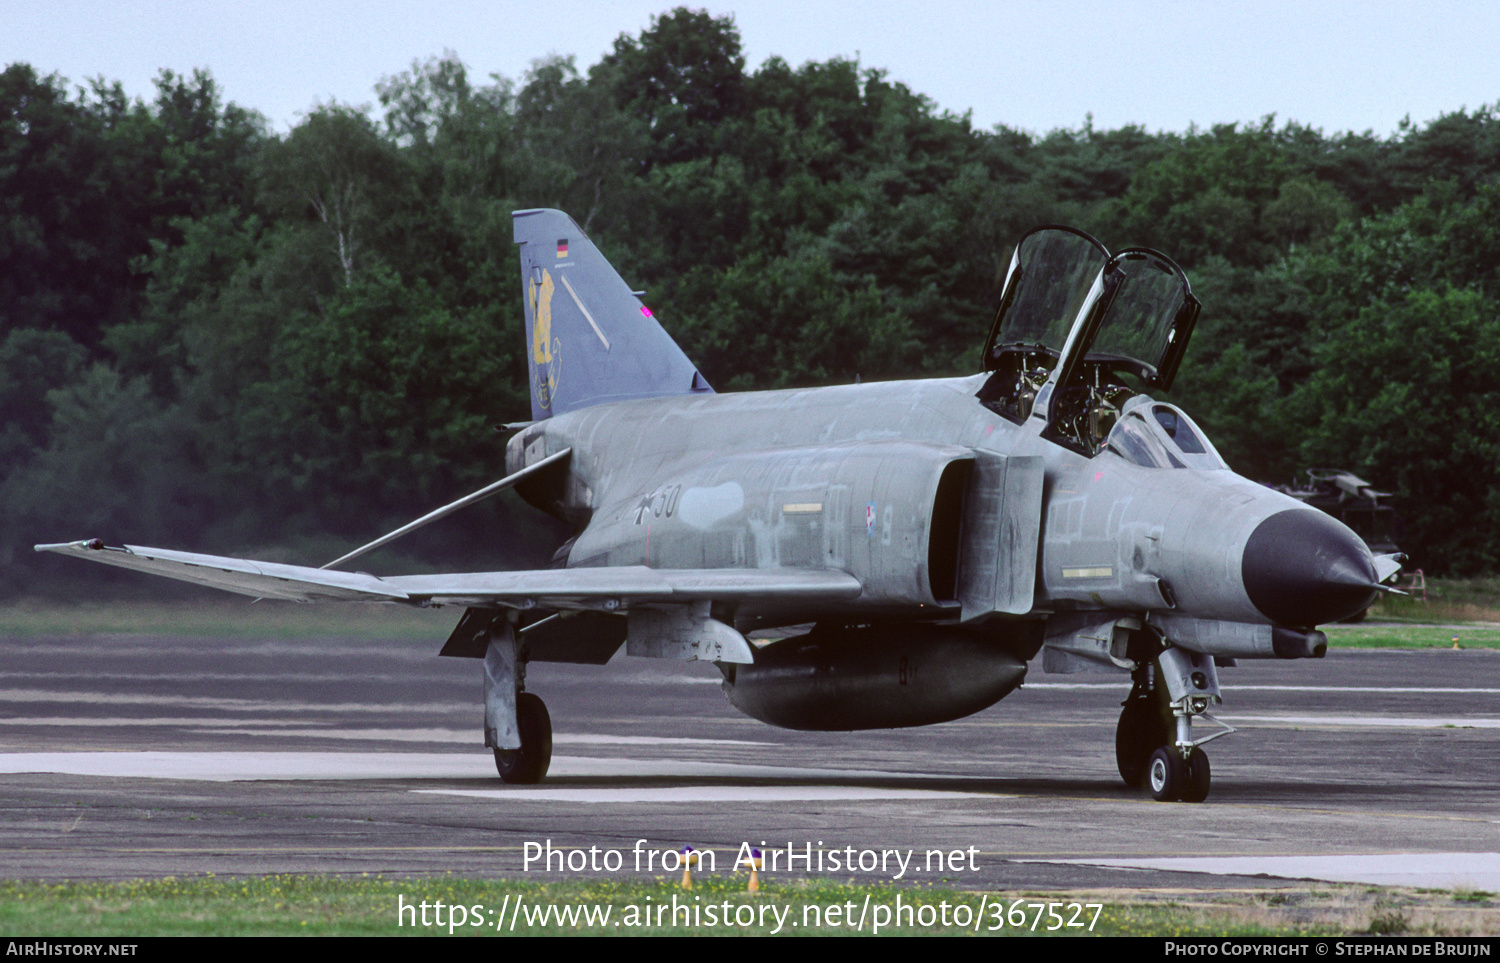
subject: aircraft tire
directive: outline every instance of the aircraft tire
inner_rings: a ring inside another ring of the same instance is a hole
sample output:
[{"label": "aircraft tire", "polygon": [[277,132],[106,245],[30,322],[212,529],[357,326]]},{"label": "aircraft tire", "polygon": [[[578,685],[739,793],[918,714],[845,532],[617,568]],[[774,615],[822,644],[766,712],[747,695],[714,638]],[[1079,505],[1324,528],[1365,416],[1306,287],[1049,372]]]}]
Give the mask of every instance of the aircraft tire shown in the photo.
[{"label": "aircraft tire", "polygon": [[533,693],[523,692],[517,695],[516,708],[518,725],[522,746],[514,750],[494,749],[496,768],[503,782],[516,784],[533,784],[542,781],[549,768],[552,751],[552,730],[549,713],[542,699]]},{"label": "aircraft tire", "polygon": [[1115,744],[1118,770],[1127,786],[1138,787],[1143,784],[1151,752],[1166,741],[1167,735],[1153,700],[1132,698],[1125,703],[1117,727]]},{"label": "aircraft tire", "polygon": [[1160,746],[1153,752],[1148,763],[1147,786],[1156,801],[1175,801],[1180,799],[1186,782],[1183,760],[1174,746]]},{"label": "aircraft tire", "polygon": [[1194,747],[1184,765],[1184,779],[1180,797],[1183,802],[1196,803],[1202,802],[1208,797],[1211,781],[1211,769],[1208,757],[1200,748]]}]

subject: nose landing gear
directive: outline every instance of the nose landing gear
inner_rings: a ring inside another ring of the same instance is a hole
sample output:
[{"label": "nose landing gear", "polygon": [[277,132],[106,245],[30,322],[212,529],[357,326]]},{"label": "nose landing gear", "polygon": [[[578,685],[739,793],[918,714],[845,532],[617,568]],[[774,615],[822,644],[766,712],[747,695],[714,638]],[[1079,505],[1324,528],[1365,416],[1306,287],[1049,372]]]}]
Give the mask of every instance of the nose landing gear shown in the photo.
[{"label": "nose landing gear", "polygon": [[[1153,661],[1136,668],[1131,695],[1125,700],[1116,733],[1116,760],[1122,779],[1131,786],[1144,784],[1157,801],[1202,802],[1210,792],[1211,766],[1201,745],[1235,730],[1213,718],[1206,711],[1209,705],[1222,703],[1212,657],[1170,646]],[[1200,715],[1223,728],[1200,739],[1193,739],[1192,718]]]}]

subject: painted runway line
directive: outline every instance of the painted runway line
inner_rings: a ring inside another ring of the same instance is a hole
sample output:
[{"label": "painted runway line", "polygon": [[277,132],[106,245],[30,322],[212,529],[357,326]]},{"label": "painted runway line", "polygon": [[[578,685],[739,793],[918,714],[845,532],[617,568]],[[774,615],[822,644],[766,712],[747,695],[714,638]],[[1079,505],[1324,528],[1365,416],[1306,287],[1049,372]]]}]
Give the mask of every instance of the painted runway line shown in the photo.
[{"label": "painted runway line", "polygon": [[[392,752],[350,753],[281,751],[207,752],[124,751],[120,752],[60,752],[0,753],[0,774],[48,773],[113,778],[148,778],[221,782],[267,780],[283,781],[480,779],[492,782],[498,780],[491,755],[483,751],[467,753],[414,753]],[[865,779],[920,781],[922,774],[869,770],[846,770],[658,759],[638,759],[553,756],[548,778],[586,777],[607,778],[700,778],[843,781]],[[967,777],[932,774],[949,782]]]},{"label": "painted runway line", "polygon": [[822,786],[681,786],[670,787],[611,788],[607,789],[525,788],[490,790],[415,790],[421,794],[466,796],[517,802],[561,802],[598,804],[723,802],[727,803],[832,801],[855,802],[868,800],[903,801],[952,799],[1007,798],[993,795],[936,790]]},{"label": "painted runway line", "polygon": [[296,711],[404,714],[448,712],[473,712],[473,704],[465,702],[430,703],[411,705],[387,702],[375,703],[319,702],[266,698],[256,699],[232,697],[57,691],[33,689],[0,689],[0,702],[19,703],[80,703],[90,705],[113,705],[171,706],[226,711],[244,711],[281,712]]},{"label": "painted runway line", "polygon": [[[409,727],[353,728],[313,719],[292,720],[280,719],[160,716],[135,717],[17,716],[0,719],[0,727],[65,727],[81,729],[114,729],[122,727],[177,727],[201,734],[311,738],[351,741],[425,742],[475,746],[480,739],[471,728]],[[1467,716],[1319,715],[1244,715],[1220,713],[1216,715],[1229,725],[1252,727],[1344,727],[1484,729],[1500,729],[1500,718]],[[705,745],[775,748],[781,743],[749,740],[595,734],[555,734],[554,745],[690,746]],[[190,708],[209,708],[216,702],[227,711],[245,711],[253,707],[248,704],[225,705],[221,700],[177,699],[116,699],[102,701],[184,705]],[[256,703],[254,709],[281,708],[302,712],[322,711],[324,707],[306,704],[287,706]],[[346,704],[326,708],[372,712],[384,711],[381,706],[351,706]],[[402,714],[422,714],[434,711],[426,707],[405,707]],[[1003,723],[1007,725],[1026,724],[1024,718]]]},{"label": "painted runway line", "polygon": [[[1352,693],[1408,694],[1500,694],[1500,687],[1435,687],[1389,686],[1311,685],[1277,684],[1230,684],[1225,686],[1225,691],[1233,692],[1248,691],[1270,691],[1313,692],[1327,694]],[[1115,690],[1129,687],[1127,679],[1117,683],[1025,683],[1025,689],[1092,690]]]},{"label": "painted runway line", "polygon": [[[322,729],[314,728],[300,729],[217,728],[208,730],[216,734],[279,737],[296,737],[366,741],[449,743],[474,747],[481,752],[482,736],[473,729],[419,728]],[[777,747],[778,743],[725,739],[562,733],[553,735],[553,745],[691,746],[750,747]],[[255,721],[254,726],[258,727],[263,724]]]},{"label": "painted runway line", "polygon": [[667,737],[600,734],[564,734],[554,735],[554,743],[583,745],[587,744],[650,745],[713,745],[759,747],[777,747],[779,743],[759,741],[686,737]]},{"label": "painted runway line", "polygon": [[1433,888],[1463,888],[1491,891],[1500,890],[1500,852],[1468,852],[1464,853],[1410,853],[1304,856],[1172,857],[1167,858],[1027,860],[1023,862],[1056,863],[1117,868],[1149,869],[1227,875],[1253,876],[1260,875],[1291,879],[1306,879],[1376,885]]},{"label": "painted runway line", "polygon": [[305,719],[268,719],[161,716],[143,717],[83,717],[61,716],[25,716],[0,718],[0,726],[41,727],[66,727],[111,729],[119,727],[164,727],[193,728],[197,731],[224,733],[226,728],[251,725],[259,728],[282,727],[311,727],[334,724]]},{"label": "painted runway line", "polygon": [[1302,715],[1247,716],[1225,714],[1221,717],[1226,723],[1239,726],[1340,726],[1414,728],[1441,728],[1500,729],[1500,718],[1477,718],[1461,716],[1437,717]]},{"label": "painted runway line", "polygon": [[492,758],[486,754],[426,753],[216,752],[124,751],[120,752],[45,752],[0,754],[0,774],[47,773],[114,778],[143,778],[222,782],[258,780],[433,779],[496,778]]},{"label": "painted runway line", "polygon": [[[311,720],[224,719],[180,717],[14,717],[0,719],[0,726],[21,726],[113,729],[121,727],[175,727],[202,734],[316,738],[341,740],[449,743],[479,747],[483,736],[472,728],[459,729],[432,727],[332,728],[333,724]],[[687,746],[774,748],[780,743],[748,740],[689,737],[645,736],[581,733],[556,733],[553,738],[554,745]]]}]

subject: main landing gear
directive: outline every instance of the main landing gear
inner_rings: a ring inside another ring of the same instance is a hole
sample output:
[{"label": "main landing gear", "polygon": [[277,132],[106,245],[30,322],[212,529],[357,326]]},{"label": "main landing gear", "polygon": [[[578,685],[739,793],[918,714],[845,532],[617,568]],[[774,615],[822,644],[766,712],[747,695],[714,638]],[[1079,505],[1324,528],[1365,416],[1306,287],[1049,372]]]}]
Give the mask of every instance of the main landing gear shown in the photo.
[{"label": "main landing gear", "polygon": [[[1221,703],[1213,657],[1173,647],[1168,647],[1152,662],[1140,665],[1133,674],[1134,686],[1125,701],[1116,731],[1116,754],[1119,773],[1127,785],[1147,787],[1157,801],[1203,802],[1210,790],[1211,766],[1201,745],[1235,730],[1207,716],[1208,705]],[[1223,727],[1220,731],[1195,740],[1192,732],[1192,718],[1199,715]]]},{"label": "main landing gear", "polygon": [[509,783],[528,784],[539,783],[545,776],[550,764],[552,749],[552,732],[549,713],[542,699],[532,693],[520,692],[516,696],[516,712],[521,746],[516,749],[493,748],[495,763],[502,781]]},{"label": "main landing gear", "polygon": [[540,782],[548,772],[552,751],[552,729],[549,714],[543,701],[535,694],[524,691],[526,661],[524,645],[518,644],[514,628],[507,620],[498,619],[490,626],[484,660],[485,696],[485,745],[493,748],[496,767],[501,779],[507,783],[528,784]]}]

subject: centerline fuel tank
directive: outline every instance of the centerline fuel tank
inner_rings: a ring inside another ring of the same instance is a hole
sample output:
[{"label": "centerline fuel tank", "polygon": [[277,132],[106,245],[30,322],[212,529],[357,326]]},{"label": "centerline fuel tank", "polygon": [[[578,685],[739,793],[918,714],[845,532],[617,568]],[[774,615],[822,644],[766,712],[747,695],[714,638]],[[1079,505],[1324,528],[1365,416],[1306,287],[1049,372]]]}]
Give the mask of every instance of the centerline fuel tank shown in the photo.
[{"label": "centerline fuel tank", "polygon": [[819,627],[809,634],[779,640],[758,651],[753,665],[725,666],[724,690],[732,705],[751,717],[783,728],[805,730],[849,730],[918,726],[954,720],[985,709],[1018,687],[1026,677],[1026,663],[1042,642],[1042,622],[1029,620],[991,623],[972,629],[949,625],[880,624],[833,628]]}]

